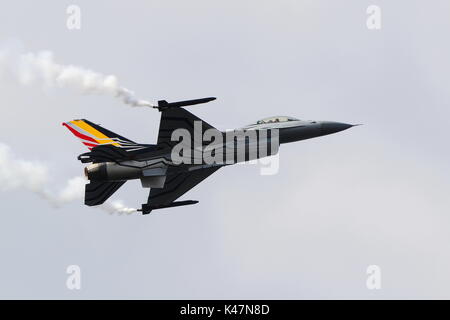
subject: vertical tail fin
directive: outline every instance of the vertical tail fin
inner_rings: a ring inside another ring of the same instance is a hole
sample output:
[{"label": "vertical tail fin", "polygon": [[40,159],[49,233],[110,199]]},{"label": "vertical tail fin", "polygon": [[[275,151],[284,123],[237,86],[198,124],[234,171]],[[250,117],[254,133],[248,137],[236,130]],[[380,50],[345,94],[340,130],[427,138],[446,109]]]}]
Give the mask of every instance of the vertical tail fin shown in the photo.
[{"label": "vertical tail fin", "polygon": [[138,144],[133,141],[126,138],[87,120],[83,119],[81,120],[75,120],[63,123],[63,126],[65,126],[77,137],[81,140],[83,144],[89,148],[89,150],[99,145],[111,145],[116,147],[123,148],[129,150],[135,150],[140,149],[145,147],[144,145]]}]

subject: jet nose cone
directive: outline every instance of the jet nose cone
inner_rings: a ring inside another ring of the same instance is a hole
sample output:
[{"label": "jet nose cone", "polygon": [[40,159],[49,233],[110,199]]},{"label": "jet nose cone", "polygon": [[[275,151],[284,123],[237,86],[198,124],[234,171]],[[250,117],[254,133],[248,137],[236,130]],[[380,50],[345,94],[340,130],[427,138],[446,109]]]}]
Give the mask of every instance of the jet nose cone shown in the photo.
[{"label": "jet nose cone", "polygon": [[331,134],[345,130],[353,126],[349,124],[336,122],[323,122],[321,125],[321,130],[323,135]]}]

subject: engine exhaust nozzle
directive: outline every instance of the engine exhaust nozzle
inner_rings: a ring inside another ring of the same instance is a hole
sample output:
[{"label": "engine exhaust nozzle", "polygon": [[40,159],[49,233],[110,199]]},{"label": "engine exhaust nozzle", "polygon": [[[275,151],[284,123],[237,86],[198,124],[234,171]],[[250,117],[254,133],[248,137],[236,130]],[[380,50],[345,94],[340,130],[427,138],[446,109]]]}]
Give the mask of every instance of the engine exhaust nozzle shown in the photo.
[{"label": "engine exhaust nozzle", "polygon": [[103,163],[99,163],[93,164],[88,166],[84,168],[85,176],[91,181],[122,181],[126,180],[137,179],[142,176],[142,172],[140,168],[130,167],[111,162],[105,162]]}]

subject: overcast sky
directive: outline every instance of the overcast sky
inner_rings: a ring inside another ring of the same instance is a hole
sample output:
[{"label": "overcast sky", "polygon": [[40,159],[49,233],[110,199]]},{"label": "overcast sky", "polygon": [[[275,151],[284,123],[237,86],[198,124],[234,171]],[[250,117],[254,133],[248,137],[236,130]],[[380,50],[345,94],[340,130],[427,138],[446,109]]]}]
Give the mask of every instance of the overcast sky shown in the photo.
[{"label": "overcast sky", "polygon": [[[38,196],[26,190],[0,191],[0,298],[97,298],[204,299],[397,298],[450,298],[450,197],[448,130],[450,124],[449,1],[427,1],[330,1],[138,1],[16,1],[0,6],[0,43],[21,42],[26,51],[52,50],[58,63],[79,65],[106,74],[115,74],[123,85],[148,101],[186,99],[216,96],[218,101],[188,109],[219,129],[239,127],[270,115],[287,115],[299,118],[365,124],[331,136],[280,146],[280,171],[274,176],[262,176],[257,166],[239,165],[221,169],[182,198],[201,201],[196,205],[157,211],[149,215],[113,215],[84,206],[81,199],[56,210]],[[50,168],[52,190],[58,191],[69,178],[82,174],[83,166],[75,157],[86,150],[60,123],[84,117],[137,142],[156,143],[159,115],[155,110],[129,107],[110,96],[82,95],[67,89],[44,90],[38,85],[25,87],[7,78],[0,80],[0,142],[9,145],[18,158],[43,162]],[[135,207],[146,201],[148,190],[141,189],[139,180],[128,183],[112,197]],[[66,289],[66,267],[73,264],[81,266],[82,290]],[[382,273],[382,290],[366,289],[366,267],[378,264]],[[81,30],[66,29],[66,7],[76,3],[81,9]],[[366,8],[373,3],[381,8],[381,30],[368,30]]]}]

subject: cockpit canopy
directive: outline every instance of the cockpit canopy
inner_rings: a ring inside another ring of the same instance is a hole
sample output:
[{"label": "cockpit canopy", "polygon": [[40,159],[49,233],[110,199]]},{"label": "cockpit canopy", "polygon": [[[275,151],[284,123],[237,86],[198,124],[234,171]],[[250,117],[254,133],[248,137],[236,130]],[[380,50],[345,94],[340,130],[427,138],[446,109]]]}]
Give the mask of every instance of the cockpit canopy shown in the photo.
[{"label": "cockpit canopy", "polygon": [[256,124],[260,124],[275,123],[291,121],[299,121],[299,119],[291,117],[285,116],[276,116],[272,117],[266,118],[260,120],[256,122]]}]

